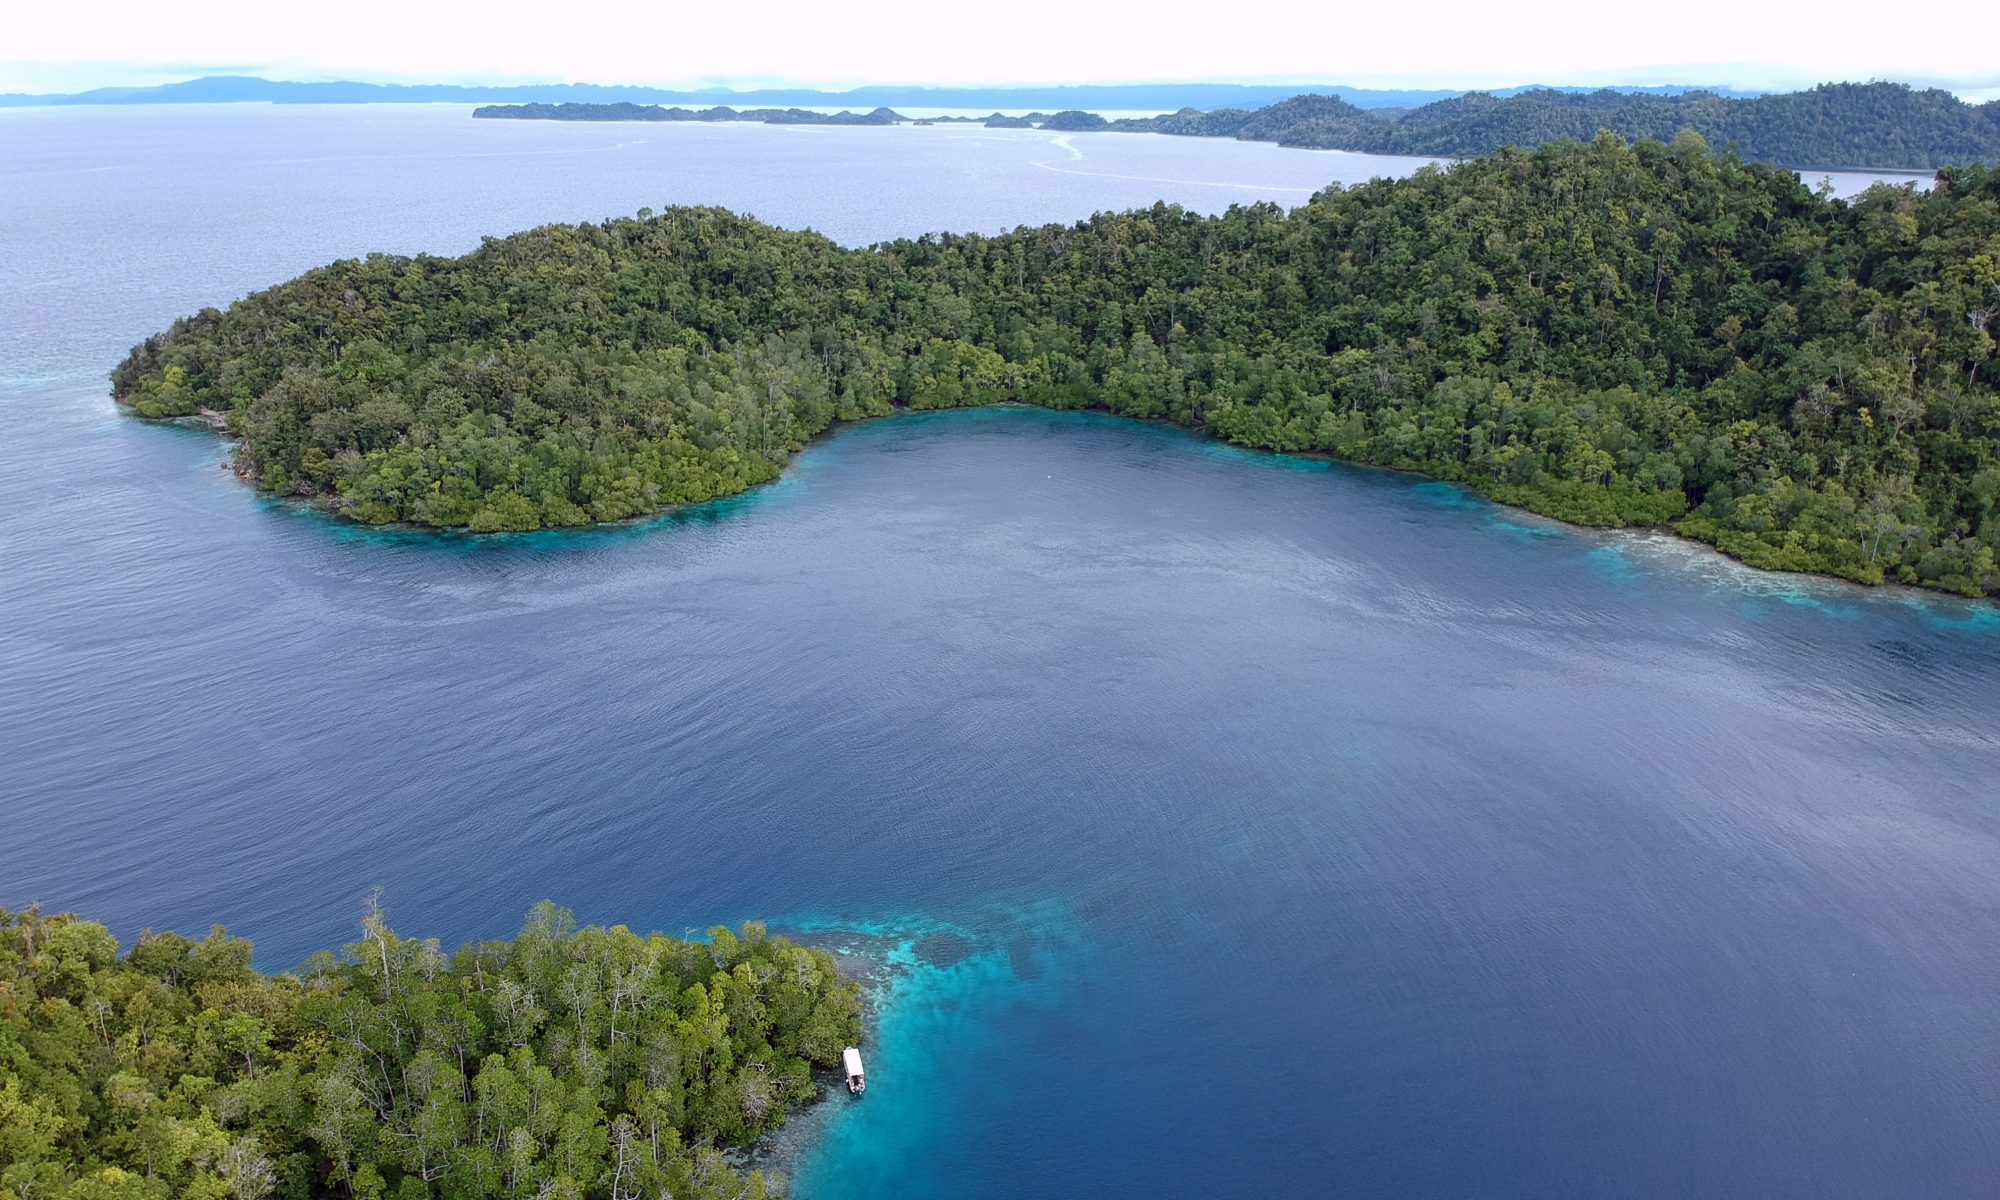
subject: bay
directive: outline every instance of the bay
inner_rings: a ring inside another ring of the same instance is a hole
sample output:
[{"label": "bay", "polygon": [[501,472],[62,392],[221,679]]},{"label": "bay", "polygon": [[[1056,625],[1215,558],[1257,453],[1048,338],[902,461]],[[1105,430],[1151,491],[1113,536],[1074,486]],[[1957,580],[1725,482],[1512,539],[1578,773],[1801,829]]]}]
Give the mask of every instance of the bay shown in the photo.
[{"label": "bay", "polygon": [[119,417],[102,376],[128,345],[188,311],[367,250],[463,252],[483,234],[680,203],[723,203],[853,244],[937,228],[992,230],[1166,199],[1204,210],[1261,199],[1296,205],[1320,185],[1412,165],[1191,138],[926,129],[633,128],[474,122],[454,109],[170,107],[0,112],[0,903],[82,908],[119,932],[226,922],[275,970],[342,939],[374,886],[400,929],[455,940],[507,934],[542,895],[592,921],[679,930],[760,917],[878,957],[882,984],[867,1097],[822,1104],[779,1150],[805,1197],[1085,1194],[1968,1196],[1986,1193],[1996,1164],[1999,619],[1989,605],[1749,571],[1667,537],[1574,531],[1403,476],[1230,449],[1160,426],[1012,408],[896,418],[844,430],[811,447],[776,486],[635,526],[487,539],[350,528],[248,491],[208,435]]}]

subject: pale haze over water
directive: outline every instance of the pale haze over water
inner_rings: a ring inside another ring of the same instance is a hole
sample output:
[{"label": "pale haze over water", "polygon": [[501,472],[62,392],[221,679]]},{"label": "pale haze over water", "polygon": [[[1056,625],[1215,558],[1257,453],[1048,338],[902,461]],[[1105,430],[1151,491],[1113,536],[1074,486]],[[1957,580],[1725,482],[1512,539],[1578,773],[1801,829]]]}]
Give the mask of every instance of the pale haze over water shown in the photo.
[{"label": "pale haze over water", "polygon": [[836,1098],[810,1118],[794,1166],[802,1197],[1140,1195],[1963,1197],[1987,1195],[2000,1160],[2000,813],[2000,619],[1990,604],[1752,572],[1665,537],[1573,531],[1400,475],[1229,449],[1162,426],[1012,408],[894,419],[845,430],[809,448],[778,485],[642,526],[490,539],[357,529],[257,497],[225,470],[214,438],[119,416],[103,375],[131,344],[183,314],[367,250],[464,252],[484,235],[677,203],[719,203],[854,244],[937,229],[988,231],[1166,200],[1205,211],[1262,198],[1283,204],[1408,163],[1218,140],[988,131],[475,123],[460,109],[235,107],[0,111],[0,813],[0,903],[84,909],[119,933],[227,922],[275,970],[343,939],[376,884],[401,932],[457,940],[508,934],[543,895],[594,921],[673,930],[758,917],[899,959],[860,1104]]}]

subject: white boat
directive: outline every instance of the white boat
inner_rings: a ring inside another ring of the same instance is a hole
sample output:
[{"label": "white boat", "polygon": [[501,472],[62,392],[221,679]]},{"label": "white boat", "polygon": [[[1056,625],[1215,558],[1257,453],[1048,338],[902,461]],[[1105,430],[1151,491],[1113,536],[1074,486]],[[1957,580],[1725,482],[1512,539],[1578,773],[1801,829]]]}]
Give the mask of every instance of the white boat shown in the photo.
[{"label": "white boat", "polygon": [[857,1048],[851,1046],[844,1049],[842,1056],[842,1062],[848,1089],[853,1094],[860,1094],[866,1089],[862,1059]]}]

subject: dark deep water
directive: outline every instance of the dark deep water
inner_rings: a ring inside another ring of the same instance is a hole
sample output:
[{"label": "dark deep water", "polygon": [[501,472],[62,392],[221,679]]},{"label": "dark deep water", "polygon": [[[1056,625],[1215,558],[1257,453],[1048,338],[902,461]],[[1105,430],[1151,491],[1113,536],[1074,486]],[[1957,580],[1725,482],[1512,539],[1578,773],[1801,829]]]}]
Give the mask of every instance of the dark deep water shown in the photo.
[{"label": "dark deep water", "polygon": [[617,128],[474,126],[450,111],[233,109],[0,111],[0,903],[82,908],[118,931],[227,922],[273,970],[342,939],[375,884],[401,931],[458,939],[507,934],[542,895],[592,921],[675,930],[762,916],[836,940],[884,933],[902,944],[863,1103],[822,1105],[797,1170],[808,1200],[875,1195],[1942,1196],[1989,1195],[2000,1156],[2000,616],[1988,605],[1751,572],[1665,538],[1574,532],[1404,477],[1227,449],[1162,427],[1012,408],[896,419],[842,431],[806,452],[777,486],[638,527],[484,540],[352,529],[257,497],[221,468],[218,441],[117,416],[101,378],[125,347],[183,312],[367,248],[462,250],[480,233],[683,201],[724,201],[856,241],[943,225],[990,227],[1168,196],[1201,207],[1262,194],[1293,204],[1339,160],[1230,142],[1080,136],[1055,160],[1049,138],[952,143],[953,129],[826,131],[782,144],[762,127],[690,130],[687,143],[628,143]]}]

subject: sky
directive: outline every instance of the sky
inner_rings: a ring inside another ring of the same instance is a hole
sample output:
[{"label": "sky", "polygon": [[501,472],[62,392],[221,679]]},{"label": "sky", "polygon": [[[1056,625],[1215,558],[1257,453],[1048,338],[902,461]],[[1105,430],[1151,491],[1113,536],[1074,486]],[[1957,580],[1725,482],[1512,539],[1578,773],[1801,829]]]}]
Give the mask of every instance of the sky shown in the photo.
[{"label": "sky", "polygon": [[1945,0],[1916,12],[1876,0],[1824,0],[1811,6],[1767,0],[1686,0],[1661,6],[1578,0],[1272,0],[1255,6],[1186,0],[1012,0],[1004,4],[958,0],[759,0],[754,5],[700,0],[598,0],[587,6],[548,5],[547,0],[344,0],[330,5],[241,0],[69,0],[65,4],[11,0],[0,23],[0,91],[70,91],[99,86],[144,85],[223,73],[285,79],[455,83],[588,82],[609,84],[844,87],[868,84],[990,85],[1200,81],[1468,89],[1517,85],[1689,84],[1783,91],[1821,81],[1883,79],[1948,88],[1978,100],[2000,95],[2000,8],[1982,0]]}]

